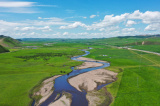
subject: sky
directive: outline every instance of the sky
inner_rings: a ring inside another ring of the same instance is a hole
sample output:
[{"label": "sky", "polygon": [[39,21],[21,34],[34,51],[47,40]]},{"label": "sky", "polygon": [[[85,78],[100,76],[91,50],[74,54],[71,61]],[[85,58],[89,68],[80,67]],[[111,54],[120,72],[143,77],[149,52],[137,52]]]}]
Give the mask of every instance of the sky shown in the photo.
[{"label": "sky", "polygon": [[4,35],[9,36],[15,38],[106,38],[120,36],[130,36],[152,34],[160,34],[160,0],[0,0],[0,35]]}]

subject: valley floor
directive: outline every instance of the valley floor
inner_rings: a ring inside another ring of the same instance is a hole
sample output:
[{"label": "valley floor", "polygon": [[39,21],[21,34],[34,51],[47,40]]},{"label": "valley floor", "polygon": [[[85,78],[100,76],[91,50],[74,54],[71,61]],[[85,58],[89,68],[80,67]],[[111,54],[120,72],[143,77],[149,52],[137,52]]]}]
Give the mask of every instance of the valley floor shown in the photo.
[{"label": "valley floor", "polygon": [[[51,77],[55,75],[61,75],[66,74],[72,71],[70,68],[73,66],[78,66],[82,64],[82,62],[76,62],[70,59],[72,56],[84,54],[83,52],[78,49],[84,49],[88,48],[88,45],[79,43],[74,44],[70,43],[66,44],[57,44],[53,44],[53,45],[49,47],[43,47],[39,46],[39,48],[35,49],[24,49],[9,53],[0,54],[0,91],[1,89],[0,96],[0,105],[2,106],[6,105],[10,106],[14,104],[16,106],[28,106],[33,101],[30,97],[36,89],[35,88],[42,82],[47,78]],[[151,106],[159,106],[160,104],[159,99],[160,101],[160,56],[139,51],[135,51],[126,49],[120,49],[109,47],[105,45],[100,45],[94,44],[89,47],[95,48],[90,50],[91,54],[85,57],[87,58],[91,58],[96,60],[100,60],[110,62],[111,66],[104,69],[118,73],[117,77],[118,79],[97,92],[92,92],[87,96],[95,96],[95,98],[97,94],[100,99],[101,97],[104,102],[101,103],[106,103],[106,98],[103,94],[107,93],[111,94],[112,100],[107,102],[112,106],[134,106],[132,105],[138,106],[142,105]],[[86,67],[93,67],[98,65],[93,65],[86,63],[89,65]],[[85,67],[78,67],[81,68],[87,68]],[[41,45],[40,43],[35,45]],[[39,100],[39,97],[35,98]]]}]

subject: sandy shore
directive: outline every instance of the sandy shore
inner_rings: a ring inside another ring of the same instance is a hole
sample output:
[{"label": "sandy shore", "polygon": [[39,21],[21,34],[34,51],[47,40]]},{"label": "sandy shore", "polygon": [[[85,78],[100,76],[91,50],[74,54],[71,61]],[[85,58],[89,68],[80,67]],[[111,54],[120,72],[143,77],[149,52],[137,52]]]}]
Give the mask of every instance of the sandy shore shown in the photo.
[{"label": "sandy shore", "polygon": [[38,106],[42,103],[53,93],[54,81],[55,79],[61,76],[62,75],[56,75],[58,76],[54,76],[43,81],[41,85],[39,86],[41,86],[37,92],[35,92],[33,96],[41,96],[42,98],[38,101],[36,101],[35,105]]},{"label": "sandy shore", "polygon": [[88,101],[89,101],[88,106],[98,106],[96,105],[100,106],[98,105],[103,106],[109,106],[109,105],[112,101],[112,97],[110,93],[109,93],[105,87],[103,87],[100,91],[96,91],[96,90],[89,92],[88,91],[86,97]]},{"label": "sandy shore", "polygon": [[[50,106],[71,106],[71,100],[72,102],[71,98],[71,94],[68,93],[64,93],[64,94],[61,98],[54,102],[49,105]],[[68,96],[69,94],[69,98]]]},{"label": "sandy shore", "polygon": [[98,60],[96,60],[88,58],[82,57],[78,57],[80,58],[76,58],[79,60],[90,61],[104,62],[107,63],[106,61]]},{"label": "sandy shore", "polygon": [[88,92],[90,93],[87,93],[86,97],[88,101],[89,101],[88,106],[97,106],[97,103],[98,105],[101,99],[98,97],[96,92],[92,91],[92,93]]},{"label": "sandy shore", "polygon": [[76,67],[78,69],[82,69],[94,67],[98,67],[104,65],[100,63],[89,62],[85,62],[81,65]]},{"label": "sandy shore", "polygon": [[95,70],[81,74],[74,77],[68,79],[68,81],[71,85],[77,89],[77,90],[82,91],[82,89],[86,90],[87,91],[92,91],[97,88],[98,84],[106,84],[112,82],[114,82],[116,79],[117,73],[107,70],[103,69],[98,69],[96,70]]}]

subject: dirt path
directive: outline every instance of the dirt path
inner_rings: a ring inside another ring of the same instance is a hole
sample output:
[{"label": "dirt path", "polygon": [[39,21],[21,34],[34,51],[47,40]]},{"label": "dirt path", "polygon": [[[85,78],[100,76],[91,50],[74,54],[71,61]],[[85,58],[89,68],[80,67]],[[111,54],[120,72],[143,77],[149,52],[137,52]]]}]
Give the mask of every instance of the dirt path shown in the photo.
[{"label": "dirt path", "polygon": [[131,50],[129,51],[132,53],[138,55],[138,56],[143,58],[149,61],[157,66],[159,66],[160,68],[160,64],[157,62],[152,60],[147,57],[141,55]]},{"label": "dirt path", "polygon": [[139,51],[147,53],[155,54],[160,56],[160,53],[148,51],[136,49],[128,48],[126,49],[130,50]]},{"label": "dirt path", "polygon": [[126,49],[135,51],[139,51],[147,53],[155,54],[160,56],[160,53],[156,52],[149,51],[137,49],[134,49],[126,47],[120,47],[108,45],[110,47],[121,49]]}]

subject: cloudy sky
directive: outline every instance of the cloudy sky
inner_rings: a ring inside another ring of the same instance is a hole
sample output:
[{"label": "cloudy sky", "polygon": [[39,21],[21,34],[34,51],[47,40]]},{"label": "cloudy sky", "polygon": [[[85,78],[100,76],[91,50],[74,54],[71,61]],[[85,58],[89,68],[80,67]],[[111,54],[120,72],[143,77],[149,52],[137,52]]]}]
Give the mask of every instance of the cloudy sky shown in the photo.
[{"label": "cloudy sky", "polygon": [[0,0],[0,35],[10,36],[14,38],[96,38],[122,36],[130,35],[153,34],[160,34],[160,0]]}]

